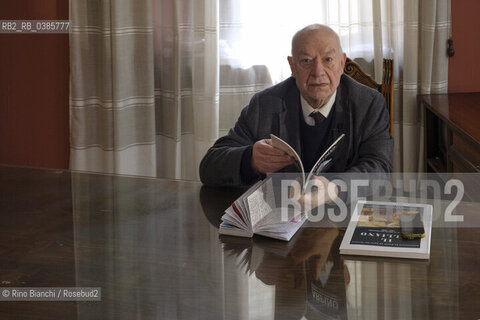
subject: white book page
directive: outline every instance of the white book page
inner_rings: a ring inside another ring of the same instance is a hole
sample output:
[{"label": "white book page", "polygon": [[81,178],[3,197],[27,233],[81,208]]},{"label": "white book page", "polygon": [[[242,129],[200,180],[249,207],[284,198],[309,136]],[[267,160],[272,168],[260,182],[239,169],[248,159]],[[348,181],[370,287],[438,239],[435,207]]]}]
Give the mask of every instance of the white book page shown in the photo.
[{"label": "white book page", "polygon": [[225,222],[221,224],[219,228],[219,233],[224,235],[228,235],[246,237],[252,237],[253,235],[254,234],[250,231],[245,230],[237,227],[228,225]]},{"label": "white book page", "polygon": [[[328,156],[330,152],[345,135],[346,134],[341,134],[332,144],[322,155],[317,161],[310,172],[309,173],[306,179],[307,184],[313,174],[316,174],[319,166],[322,162],[326,160],[327,154]],[[306,187],[306,185],[305,184],[304,187],[304,191]]]},{"label": "white book page", "polygon": [[307,219],[307,215],[301,215],[298,220],[292,221],[286,224],[279,226],[270,228],[266,227],[258,231],[257,234],[262,235],[269,237],[286,241],[289,241],[298,230],[304,223]]},{"label": "white book page", "polygon": [[252,225],[250,217],[250,214],[248,206],[247,198],[254,192],[262,185],[265,183],[265,180],[260,180],[262,181],[259,181],[253,185],[234,202],[234,203],[238,210],[242,215],[244,219],[247,226],[251,229],[252,229]]},{"label": "white book page", "polygon": [[253,230],[255,230],[255,225],[261,220],[269,214],[275,207],[275,200],[274,196],[272,180],[268,179],[267,181],[258,188],[251,194],[246,198],[247,202],[250,219]]},{"label": "white book page", "polygon": [[250,228],[238,215],[234,210],[232,206],[231,206],[224,212],[227,213],[222,216],[221,220],[227,222],[236,226],[243,229],[249,230]]},{"label": "white book page", "polygon": [[265,228],[275,228],[279,226],[285,225],[291,222],[299,221],[302,212],[291,207],[287,208],[277,207],[279,208],[275,208],[266,216],[255,225],[255,230],[262,230]]},{"label": "white book page", "polygon": [[299,156],[293,148],[286,142],[273,134],[270,134],[270,135],[272,142],[272,146],[283,151],[289,155],[294,157],[295,161],[297,162],[301,169],[303,182],[302,186],[306,185],[305,184],[305,174],[303,164],[300,157]]},{"label": "white book page", "polygon": [[260,225],[257,229],[256,231],[265,231],[281,233],[286,232],[296,226],[303,224],[304,221],[306,216],[305,214],[300,214],[286,222],[282,223],[276,223]]}]

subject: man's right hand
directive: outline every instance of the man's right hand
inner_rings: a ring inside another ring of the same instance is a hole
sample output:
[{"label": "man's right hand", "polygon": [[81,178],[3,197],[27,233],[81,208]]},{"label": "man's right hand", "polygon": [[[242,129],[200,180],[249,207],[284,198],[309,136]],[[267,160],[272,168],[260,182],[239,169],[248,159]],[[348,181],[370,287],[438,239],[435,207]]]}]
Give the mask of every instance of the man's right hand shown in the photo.
[{"label": "man's right hand", "polygon": [[294,158],[287,154],[283,151],[273,147],[271,144],[271,139],[264,139],[258,141],[253,145],[252,156],[252,165],[254,169],[261,173],[265,174],[275,172],[295,162]]}]

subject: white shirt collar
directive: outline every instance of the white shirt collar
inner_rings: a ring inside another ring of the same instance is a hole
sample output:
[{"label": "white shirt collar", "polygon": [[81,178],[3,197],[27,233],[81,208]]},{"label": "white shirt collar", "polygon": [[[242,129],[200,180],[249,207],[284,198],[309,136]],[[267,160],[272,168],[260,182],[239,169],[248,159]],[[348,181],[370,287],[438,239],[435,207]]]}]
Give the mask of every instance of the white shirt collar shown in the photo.
[{"label": "white shirt collar", "polygon": [[302,109],[305,121],[307,124],[313,126],[315,123],[313,118],[309,116],[313,111],[317,111],[321,113],[325,118],[327,118],[332,108],[335,101],[336,95],[336,90],[332,95],[329,100],[324,106],[319,109],[315,109],[310,106],[308,102],[304,99],[302,95],[300,93],[301,103]]}]

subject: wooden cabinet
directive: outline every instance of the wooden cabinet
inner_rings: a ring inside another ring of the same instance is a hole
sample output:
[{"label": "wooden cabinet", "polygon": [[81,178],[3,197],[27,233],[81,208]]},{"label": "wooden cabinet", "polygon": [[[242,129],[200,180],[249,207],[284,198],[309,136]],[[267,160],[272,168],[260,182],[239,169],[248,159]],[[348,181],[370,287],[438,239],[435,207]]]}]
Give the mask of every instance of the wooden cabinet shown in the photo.
[{"label": "wooden cabinet", "polygon": [[449,94],[424,95],[420,97],[425,119],[424,127],[425,129],[425,172],[480,172],[480,93],[456,93]]}]

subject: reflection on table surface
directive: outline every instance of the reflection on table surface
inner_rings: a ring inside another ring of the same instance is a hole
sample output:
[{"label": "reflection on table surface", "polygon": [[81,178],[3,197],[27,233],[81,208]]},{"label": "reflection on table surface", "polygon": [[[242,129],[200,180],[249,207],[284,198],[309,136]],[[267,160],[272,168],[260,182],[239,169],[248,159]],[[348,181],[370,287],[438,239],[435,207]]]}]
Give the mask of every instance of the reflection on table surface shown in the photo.
[{"label": "reflection on table surface", "polygon": [[[218,235],[218,227],[223,210],[243,191],[238,189],[218,189],[202,187],[200,183],[192,182],[21,168],[0,166],[0,212],[2,219],[0,233],[1,287],[102,287],[102,302],[0,302],[0,318],[38,319],[475,319],[480,317],[478,284],[480,279],[477,269],[479,264],[480,234],[478,227],[433,227],[431,259],[427,261],[340,256],[338,250],[345,229],[327,221],[319,225],[306,225],[288,243],[258,236],[248,239]],[[466,204],[463,212],[467,216],[478,214],[475,204]]]}]

